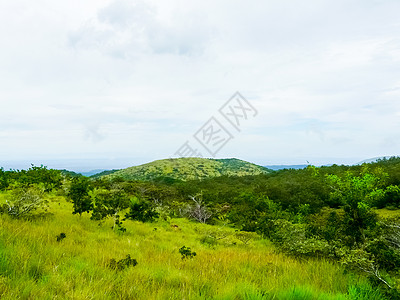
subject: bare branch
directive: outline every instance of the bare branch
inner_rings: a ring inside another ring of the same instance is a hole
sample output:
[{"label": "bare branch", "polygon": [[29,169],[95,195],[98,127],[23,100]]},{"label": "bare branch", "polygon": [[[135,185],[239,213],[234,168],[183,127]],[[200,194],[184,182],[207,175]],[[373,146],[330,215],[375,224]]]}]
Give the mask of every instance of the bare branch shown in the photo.
[{"label": "bare branch", "polygon": [[212,216],[212,213],[204,203],[203,203],[202,199],[202,195],[201,193],[194,196],[189,196],[189,197],[194,203],[193,205],[189,205],[187,211],[190,217],[202,223],[206,223],[208,219]]}]

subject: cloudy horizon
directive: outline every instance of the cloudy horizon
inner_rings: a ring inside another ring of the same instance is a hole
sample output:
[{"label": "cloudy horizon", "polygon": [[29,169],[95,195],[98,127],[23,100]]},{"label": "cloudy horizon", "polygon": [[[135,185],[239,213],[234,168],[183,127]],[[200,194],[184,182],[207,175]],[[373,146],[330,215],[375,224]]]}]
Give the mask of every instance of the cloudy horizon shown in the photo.
[{"label": "cloudy horizon", "polygon": [[243,122],[240,132],[223,123],[234,138],[217,152],[216,158],[234,157],[262,165],[285,164],[349,164],[373,157],[399,155],[400,131],[400,24],[398,17],[400,2],[392,0],[372,1],[257,1],[248,2],[233,0],[184,2],[179,0],[159,1],[95,0],[61,2],[16,0],[0,2],[1,27],[0,56],[0,162],[2,166],[18,168],[29,162],[79,170],[119,168],[170,157],[189,139],[198,150],[203,148],[192,136],[212,117],[221,117],[218,111],[236,91],[240,92],[258,112],[256,116]]}]

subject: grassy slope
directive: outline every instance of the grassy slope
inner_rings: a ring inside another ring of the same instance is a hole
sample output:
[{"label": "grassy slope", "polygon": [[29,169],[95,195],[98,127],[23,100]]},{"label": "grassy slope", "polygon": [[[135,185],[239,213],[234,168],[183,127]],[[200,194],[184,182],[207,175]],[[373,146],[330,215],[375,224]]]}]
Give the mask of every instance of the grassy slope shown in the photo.
[{"label": "grassy slope", "polygon": [[[348,296],[358,290],[372,290],[368,283],[363,280],[342,272],[339,266],[326,261],[299,261],[274,252],[274,248],[264,240],[253,240],[247,245],[243,244],[232,235],[213,246],[202,243],[201,239],[211,230],[223,230],[233,234],[235,230],[227,228],[219,229],[212,226],[195,223],[182,219],[177,219],[149,224],[126,221],[127,232],[121,235],[111,230],[109,221],[99,225],[86,214],[81,217],[71,214],[72,206],[61,197],[54,197],[51,204],[53,216],[32,222],[12,219],[5,215],[0,215],[0,299],[208,299],[382,299],[370,293],[367,297],[356,298]],[[123,259],[128,253],[138,260],[138,265],[119,272],[109,269],[106,265],[111,258]],[[184,245],[197,252],[197,256],[189,260],[182,260],[178,249]],[[56,235],[62,232],[66,233],[66,239],[60,242],[56,242]]]},{"label": "grassy slope", "polygon": [[159,177],[169,177],[182,180],[203,179],[209,177],[216,177],[224,175],[231,176],[235,176],[256,175],[264,173],[268,173],[268,169],[251,163],[236,159],[216,159],[194,158],[176,158],[174,159],[167,159],[159,160],[138,166],[131,167],[126,169],[120,170],[108,176],[111,177],[122,177],[126,179],[133,179],[144,180],[153,179]]}]

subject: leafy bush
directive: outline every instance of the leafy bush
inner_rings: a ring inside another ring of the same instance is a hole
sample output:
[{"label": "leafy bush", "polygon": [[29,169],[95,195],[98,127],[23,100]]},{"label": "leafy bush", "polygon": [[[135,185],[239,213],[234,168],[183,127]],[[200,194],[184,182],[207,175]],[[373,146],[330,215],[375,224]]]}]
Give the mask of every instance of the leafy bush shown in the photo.
[{"label": "leafy bush", "polygon": [[39,211],[43,212],[47,211],[48,205],[48,201],[43,197],[44,191],[36,186],[26,188],[24,187],[19,187],[13,190],[9,198],[6,202],[1,208],[1,213],[6,213],[13,217],[17,218],[21,218],[33,216],[35,211]]},{"label": "leafy bush", "polygon": [[7,173],[8,172],[5,172],[3,168],[0,168],[0,190],[3,190],[7,188],[9,184]]},{"label": "leafy bush", "polygon": [[61,171],[52,169],[47,169],[47,167],[42,165],[39,167],[32,165],[28,170],[10,171],[6,172],[6,178],[9,184],[16,183],[21,185],[26,188],[35,185],[42,185],[45,191],[48,192],[61,187],[63,179]]},{"label": "leafy bush", "polygon": [[117,261],[117,260],[113,258],[111,259],[110,260],[107,266],[112,269],[117,271],[121,271],[125,269],[126,268],[133,266],[136,266],[138,263],[136,259],[132,259],[129,253],[125,258]]},{"label": "leafy bush", "polygon": [[205,235],[201,237],[200,241],[201,243],[210,247],[215,247],[218,243],[216,238],[212,236],[208,235]]},{"label": "leafy bush", "polygon": [[66,238],[66,234],[64,233],[60,233],[60,234],[56,236],[57,242],[59,242]]},{"label": "leafy bush", "polygon": [[377,264],[382,268],[388,271],[397,271],[398,267],[400,264],[400,251],[396,251],[383,236],[381,236],[367,242],[364,249],[373,255]]},{"label": "leafy bush", "polygon": [[303,224],[294,224],[289,221],[285,220],[274,220],[276,221],[271,221],[273,224],[274,231],[270,233],[270,237],[274,244],[284,251],[290,254],[298,256],[328,256],[330,252],[330,246],[328,242],[315,236],[307,237],[307,225]]},{"label": "leafy bush", "polygon": [[243,244],[247,245],[250,241],[255,239],[256,237],[257,239],[257,234],[253,232],[240,231],[236,231],[238,232],[235,232],[235,238],[242,242]]},{"label": "leafy bush", "polygon": [[145,202],[143,201],[139,203],[131,203],[129,208],[129,212],[125,214],[124,220],[128,219],[143,222],[152,222],[157,218],[159,217],[159,214],[149,202]]},{"label": "leafy bush", "polygon": [[71,184],[68,195],[72,199],[73,205],[73,214],[77,214],[82,215],[83,212],[90,212],[93,208],[93,204],[89,195],[89,191],[91,190],[89,179],[85,177],[76,177],[72,179]]},{"label": "leafy bush", "polygon": [[122,222],[120,219],[120,212],[129,207],[129,198],[125,191],[119,185],[115,184],[110,190],[102,189],[94,190],[92,196],[94,199],[93,211],[92,214],[91,219],[96,220],[103,220],[108,217],[111,217],[113,220],[113,225],[112,229],[119,229],[124,232],[124,229],[121,230],[122,226]]},{"label": "leafy bush", "polygon": [[188,247],[184,246],[179,249],[179,253],[183,256],[181,258],[182,260],[195,257],[197,255],[196,252],[190,251],[192,250]]},{"label": "leafy bush", "polygon": [[384,275],[381,274],[379,267],[373,254],[368,252],[363,249],[355,249],[353,250],[345,251],[342,256],[341,263],[349,269],[356,271],[360,271],[365,273],[371,278],[385,285],[390,289],[393,288]]}]

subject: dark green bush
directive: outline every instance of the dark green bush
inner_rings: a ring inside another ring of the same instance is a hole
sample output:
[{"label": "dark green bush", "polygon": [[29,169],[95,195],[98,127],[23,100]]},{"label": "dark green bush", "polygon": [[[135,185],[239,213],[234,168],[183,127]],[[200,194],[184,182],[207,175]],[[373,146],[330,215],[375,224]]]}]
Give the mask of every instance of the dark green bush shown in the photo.
[{"label": "dark green bush", "polygon": [[190,251],[192,250],[188,247],[184,246],[179,249],[179,252],[182,256],[182,260],[195,257],[197,255],[196,252]]},{"label": "dark green bush", "polygon": [[56,236],[57,242],[59,242],[66,238],[66,234],[64,233],[60,233],[60,234]]},{"label": "dark green bush", "polygon": [[136,259],[132,259],[130,255],[128,254],[125,258],[117,261],[117,260],[113,258],[111,259],[110,260],[107,266],[112,269],[117,271],[121,271],[125,269],[126,268],[133,266],[136,266],[138,263]]},{"label": "dark green bush", "polygon": [[128,214],[127,212],[124,219],[124,220],[128,219],[143,222],[153,222],[156,218],[160,217],[158,213],[150,203],[146,202],[142,201],[144,202],[136,203],[131,203]]}]

